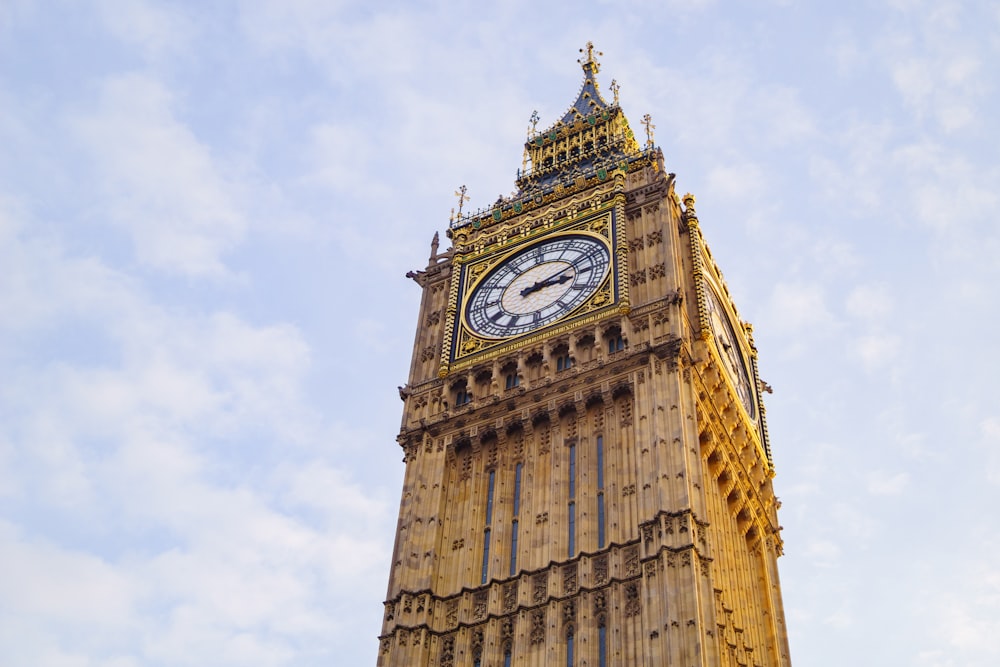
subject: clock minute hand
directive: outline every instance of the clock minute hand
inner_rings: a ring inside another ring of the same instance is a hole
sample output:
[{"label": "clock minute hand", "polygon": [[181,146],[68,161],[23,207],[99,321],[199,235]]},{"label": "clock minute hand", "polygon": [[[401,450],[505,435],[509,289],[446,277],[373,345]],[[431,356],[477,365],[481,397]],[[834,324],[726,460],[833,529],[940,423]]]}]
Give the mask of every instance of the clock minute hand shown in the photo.
[{"label": "clock minute hand", "polygon": [[565,274],[565,270],[560,273],[540,281],[537,281],[532,285],[523,289],[521,292],[522,297],[525,297],[532,293],[550,285],[561,284],[571,279],[569,275]]}]

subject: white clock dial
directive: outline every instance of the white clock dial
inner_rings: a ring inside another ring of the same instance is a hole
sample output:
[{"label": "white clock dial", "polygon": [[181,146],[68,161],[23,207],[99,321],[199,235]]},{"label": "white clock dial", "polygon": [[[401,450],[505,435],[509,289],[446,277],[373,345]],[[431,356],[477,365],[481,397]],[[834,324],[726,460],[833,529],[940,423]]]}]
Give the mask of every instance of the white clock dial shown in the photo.
[{"label": "white clock dial", "polygon": [[510,256],[485,276],[473,289],[467,302],[465,315],[469,327],[478,335],[491,338],[502,338],[524,334],[559,320],[581,306],[601,285],[611,268],[611,257],[608,245],[596,238],[580,234],[569,234],[536,243]]},{"label": "white clock dial", "polygon": [[734,386],[742,404],[747,413],[751,418],[755,418],[754,399],[746,363],[737,343],[734,331],[722,305],[713,288],[706,283],[705,288],[709,321],[715,343],[727,373]]}]

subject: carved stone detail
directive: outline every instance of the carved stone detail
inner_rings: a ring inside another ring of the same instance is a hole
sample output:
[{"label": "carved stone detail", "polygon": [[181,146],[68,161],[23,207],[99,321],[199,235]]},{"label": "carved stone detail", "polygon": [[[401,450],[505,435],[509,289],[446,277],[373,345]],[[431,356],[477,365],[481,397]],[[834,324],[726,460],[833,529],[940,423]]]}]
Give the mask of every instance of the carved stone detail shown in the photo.
[{"label": "carved stone detail", "polygon": [[540,603],[544,601],[548,594],[548,572],[537,573],[533,578],[533,588],[532,599],[535,604]]},{"label": "carved stone detail", "polygon": [[597,558],[593,561],[593,577],[595,585],[600,585],[606,583],[608,580],[608,557],[604,555]]},{"label": "carved stone detail", "polygon": [[576,601],[572,599],[563,602],[562,609],[562,620],[564,624],[573,623],[576,618]]},{"label": "carved stone detail", "polygon": [[473,620],[481,620],[486,617],[487,611],[488,591],[481,591],[474,594],[473,607]]},{"label": "carved stone detail", "polygon": [[545,637],[545,619],[544,610],[537,610],[531,613],[530,644],[535,645],[544,643]]},{"label": "carved stone detail", "polygon": [[441,652],[439,662],[440,667],[451,667],[454,663],[454,656],[455,636],[452,634],[443,638]]},{"label": "carved stone detail", "polygon": [[503,590],[503,610],[506,612],[511,611],[515,608],[517,601],[517,581],[504,585]]},{"label": "carved stone detail", "polygon": [[563,595],[570,595],[576,592],[578,588],[578,568],[576,563],[574,563],[563,567]]},{"label": "carved stone detail", "polygon": [[638,615],[641,609],[641,605],[639,597],[639,590],[637,582],[630,582],[625,585],[624,592],[624,613],[625,617],[632,617]]},{"label": "carved stone detail", "polygon": [[626,550],[624,560],[624,564],[625,576],[633,576],[639,573],[639,557],[638,548],[633,546]]}]

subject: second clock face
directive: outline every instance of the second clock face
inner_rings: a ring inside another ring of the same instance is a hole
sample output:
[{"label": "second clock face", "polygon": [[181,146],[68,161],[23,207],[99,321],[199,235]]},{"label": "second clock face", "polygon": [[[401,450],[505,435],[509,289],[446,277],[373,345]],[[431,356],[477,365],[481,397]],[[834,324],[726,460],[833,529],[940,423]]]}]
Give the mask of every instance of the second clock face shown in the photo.
[{"label": "second clock face", "polygon": [[705,287],[710,327],[728,374],[747,413],[751,418],[755,418],[754,399],[746,364],[737,342],[735,334],[723,307],[713,288],[706,283]]},{"label": "second clock face", "polygon": [[466,320],[471,330],[482,337],[503,338],[524,334],[552,323],[567,315],[585,302],[602,284],[610,269],[611,258],[608,246],[599,239],[585,235],[572,234],[557,237],[534,244],[510,256],[490,272],[474,287],[466,306]]}]

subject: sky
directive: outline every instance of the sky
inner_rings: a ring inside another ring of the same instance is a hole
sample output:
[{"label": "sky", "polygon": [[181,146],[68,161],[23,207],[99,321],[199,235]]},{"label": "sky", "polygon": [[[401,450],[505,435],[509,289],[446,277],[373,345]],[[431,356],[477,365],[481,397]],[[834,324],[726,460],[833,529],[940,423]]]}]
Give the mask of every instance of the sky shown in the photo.
[{"label": "sky", "polygon": [[618,80],[622,106],[635,128],[647,112],[679,193],[694,192],[701,226],[743,318],[754,324],[762,379],[775,389],[766,399],[785,552],[779,564],[793,662],[800,665],[986,666],[1000,664],[1000,345],[1000,226],[997,222],[1000,142],[1000,6],[987,0],[852,0],[847,2],[642,0],[626,3],[262,0],[240,2],[0,0],[0,662],[7,667],[374,665],[403,471],[397,435],[420,294],[405,272],[425,266],[433,233],[444,230],[461,184],[477,209],[512,191],[532,110],[549,126],[573,103],[583,78],[576,58],[589,39],[600,52],[602,91]]}]

